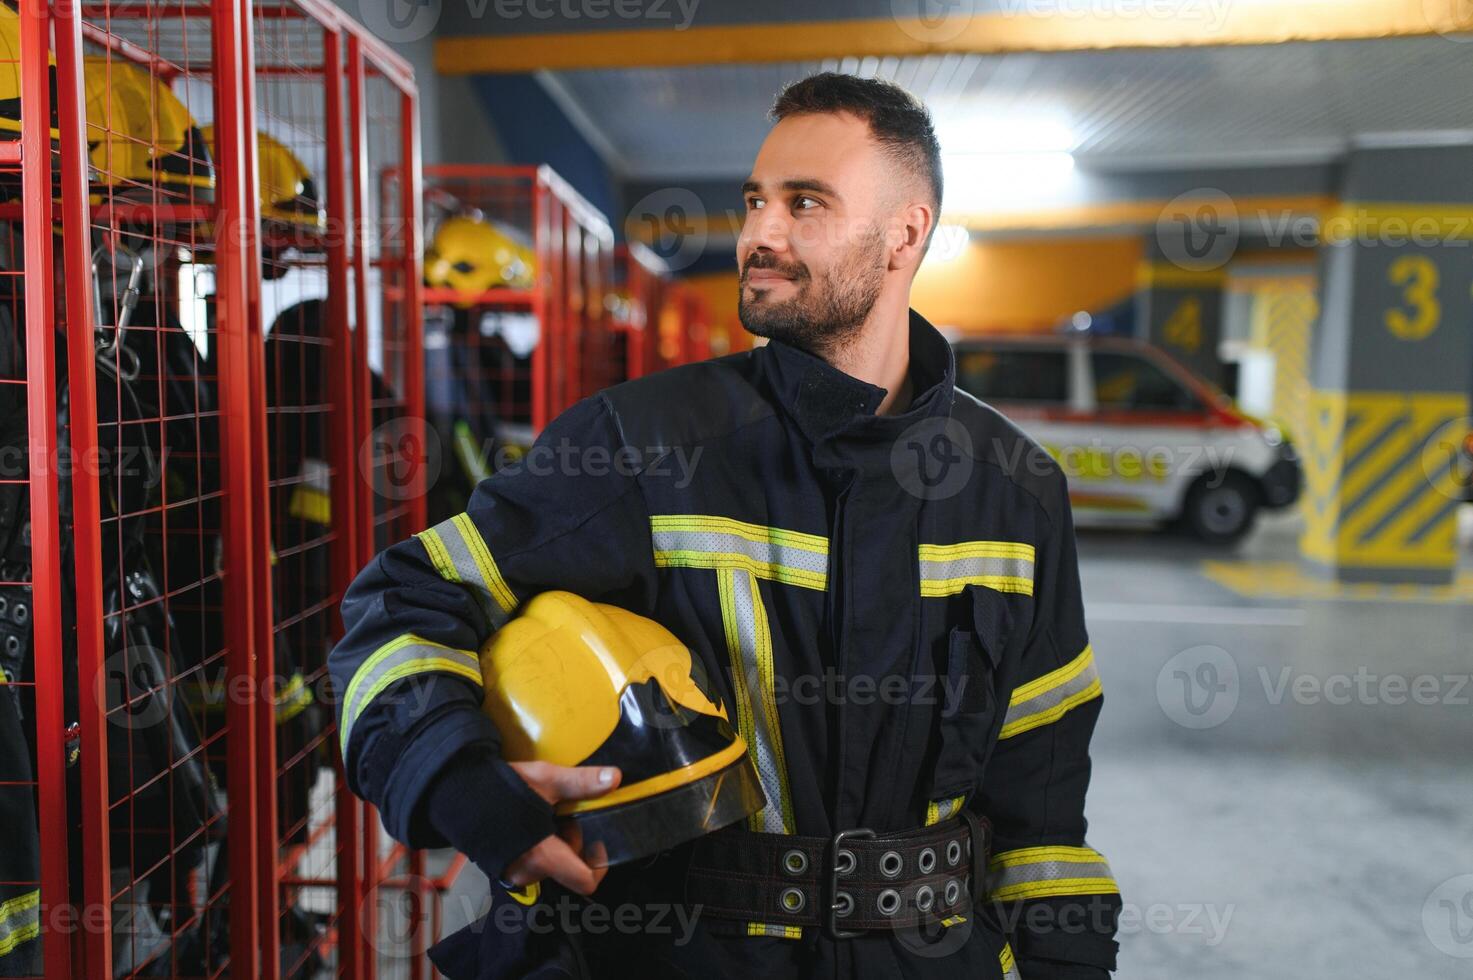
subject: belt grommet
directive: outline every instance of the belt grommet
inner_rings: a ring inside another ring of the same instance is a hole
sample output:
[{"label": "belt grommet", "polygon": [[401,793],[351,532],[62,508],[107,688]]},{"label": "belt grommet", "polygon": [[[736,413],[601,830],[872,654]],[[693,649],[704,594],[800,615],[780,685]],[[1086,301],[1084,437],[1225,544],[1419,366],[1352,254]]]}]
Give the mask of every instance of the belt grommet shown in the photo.
[{"label": "belt grommet", "polygon": [[901,897],[898,891],[892,888],[886,888],[877,895],[876,906],[881,915],[892,916],[899,910],[901,903]]},{"label": "belt grommet", "polygon": [[918,857],[918,868],[922,874],[929,874],[934,870],[936,862],[936,853],[933,848],[927,847],[920,851]]},{"label": "belt grommet", "polygon": [[930,910],[934,904],[935,897],[933,889],[928,885],[922,885],[917,891],[915,897],[915,901],[917,909],[922,912],[926,912]]},{"label": "belt grommet", "polygon": [[834,861],[834,870],[836,875],[841,876],[847,875],[855,871],[856,861],[854,852],[842,848],[837,851]]},{"label": "belt grommet", "polygon": [[784,911],[795,914],[802,911],[806,903],[806,897],[801,889],[794,887],[790,887],[783,890],[780,895],[780,902]]},{"label": "belt grommet", "polygon": [[791,849],[784,854],[782,860],[784,871],[790,875],[795,876],[803,874],[808,869],[808,857],[806,853],[797,849]]},{"label": "belt grommet", "polygon": [[836,917],[846,917],[852,913],[854,909],[854,901],[853,897],[850,893],[843,891],[838,891],[835,896],[835,900],[833,904],[833,912]]},{"label": "belt grommet", "polygon": [[943,906],[948,907],[956,905],[960,898],[961,894],[961,885],[959,881],[955,879],[948,879],[945,884],[943,895]]},{"label": "belt grommet", "polygon": [[883,853],[879,860],[879,869],[882,875],[888,878],[896,878],[903,869],[903,859],[898,851],[890,850]]},{"label": "belt grommet", "polygon": [[23,626],[27,624],[29,619],[29,609],[27,605],[23,603],[17,602],[11,614],[13,623]]},{"label": "belt grommet", "polygon": [[948,842],[946,849],[946,861],[948,866],[955,866],[960,862],[962,853],[962,848],[959,840],[953,840]]},{"label": "belt grommet", "polygon": [[5,639],[6,652],[12,655],[18,654],[21,648],[21,642],[19,638],[13,635],[8,635]]}]

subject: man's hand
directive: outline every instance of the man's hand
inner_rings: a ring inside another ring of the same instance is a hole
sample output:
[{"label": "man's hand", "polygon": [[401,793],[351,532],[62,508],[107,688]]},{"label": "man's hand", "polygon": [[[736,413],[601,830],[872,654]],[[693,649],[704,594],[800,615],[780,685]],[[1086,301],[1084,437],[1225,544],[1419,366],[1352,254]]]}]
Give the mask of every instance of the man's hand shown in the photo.
[{"label": "man's hand", "polygon": [[[592,867],[582,855],[582,842],[576,826],[570,823],[564,829],[543,839],[509,865],[505,873],[505,880],[518,887],[549,877],[573,891],[586,896],[592,894],[607,872],[607,867]],[[564,800],[580,800],[596,798],[614,789],[619,784],[621,773],[616,767],[564,767],[545,762],[508,762],[509,766],[541,797],[553,806]]]}]

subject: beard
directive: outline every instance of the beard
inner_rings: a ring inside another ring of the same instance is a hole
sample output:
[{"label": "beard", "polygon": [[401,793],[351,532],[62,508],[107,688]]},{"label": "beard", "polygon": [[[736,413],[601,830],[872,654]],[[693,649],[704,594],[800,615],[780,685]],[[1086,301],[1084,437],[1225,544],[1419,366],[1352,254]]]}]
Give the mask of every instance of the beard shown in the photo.
[{"label": "beard", "polygon": [[[879,228],[870,228],[844,256],[815,279],[807,267],[800,263],[785,264],[770,252],[753,252],[742,270],[739,292],[739,317],[743,327],[755,336],[778,340],[824,357],[854,341],[877,301],[883,285],[885,271],[883,234]],[[752,269],[771,269],[790,278],[795,288],[793,297],[783,300],[768,299],[771,290],[756,288],[748,299],[747,274]]]}]

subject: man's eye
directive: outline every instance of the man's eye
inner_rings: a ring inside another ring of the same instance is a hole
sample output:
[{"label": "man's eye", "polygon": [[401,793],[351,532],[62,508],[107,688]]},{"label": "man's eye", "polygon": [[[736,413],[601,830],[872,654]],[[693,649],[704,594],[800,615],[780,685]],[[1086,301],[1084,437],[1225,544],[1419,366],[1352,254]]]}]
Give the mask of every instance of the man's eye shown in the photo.
[{"label": "man's eye", "polygon": [[764,203],[761,199],[753,197],[747,198],[747,206],[749,210],[753,210],[760,209]]},{"label": "man's eye", "polygon": [[795,206],[800,209],[805,209],[805,202],[813,207],[818,207],[820,202],[813,198],[806,196],[801,196],[795,200]]}]

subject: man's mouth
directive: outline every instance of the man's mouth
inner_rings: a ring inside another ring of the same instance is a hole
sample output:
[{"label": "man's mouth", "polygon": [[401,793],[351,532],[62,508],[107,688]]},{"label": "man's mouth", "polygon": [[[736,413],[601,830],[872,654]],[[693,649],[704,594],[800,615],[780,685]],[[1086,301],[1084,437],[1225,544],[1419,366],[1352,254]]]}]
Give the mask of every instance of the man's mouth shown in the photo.
[{"label": "man's mouth", "polygon": [[756,286],[771,286],[778,283],[791,282],[792,278],[774,270],[764,269],[752,269],[747,272],[746,281],[747,285]]}]

